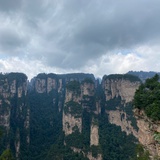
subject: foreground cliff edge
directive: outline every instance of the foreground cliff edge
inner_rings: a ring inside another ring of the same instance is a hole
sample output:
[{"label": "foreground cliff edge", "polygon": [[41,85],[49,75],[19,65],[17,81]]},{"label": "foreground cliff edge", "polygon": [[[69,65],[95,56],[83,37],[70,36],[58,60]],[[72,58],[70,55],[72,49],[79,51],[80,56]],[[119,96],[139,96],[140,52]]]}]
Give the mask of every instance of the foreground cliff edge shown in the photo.
[{"label": "foreground cliff edge", "polygon": [[143,144],[146,149],[148,149],[151,155],[152,160],[154,156],[155,157],[160,157],[160,87],[159,76],[157,73],[155,76],[151,78],[146,80],[145,83],[141,84],[139,88],[136,92],[134,97],[135,111],[134,110],[137,121],[137,124],[139,128],[138,137],[139,140],[141,144]]},{"label": "foreground cliff edge", "polygon": [[[154,147],[154,151],[150,150],[153,146],[149,147],[145,137],[149,131],[144,129],[145,124],[143,124],[136,111],[136,120],[134,115],[132,102],[134,97],[135,91],[139,88],[141,81],[137,77],[130,75],[114,75],[104,76],[101,84],[96,80],[92,74],[68,74],[64,75],[48,74],[39,74],[28,83],[26,74],[16,73],[5,74],[0,76],[0,125],[4,133],[5,133],[1,142],[1,153],[6,148],[10,148],[17,160],[20,159],[26,160],[55,159],[78,159],[85,160],[119,159],[123,160],[134,158],[137,156],[134,150],[136,143],[137,143],[135,137],[148,149],[153,156],[160,152]],[[156,132],[159,132],[158,127]]]}]

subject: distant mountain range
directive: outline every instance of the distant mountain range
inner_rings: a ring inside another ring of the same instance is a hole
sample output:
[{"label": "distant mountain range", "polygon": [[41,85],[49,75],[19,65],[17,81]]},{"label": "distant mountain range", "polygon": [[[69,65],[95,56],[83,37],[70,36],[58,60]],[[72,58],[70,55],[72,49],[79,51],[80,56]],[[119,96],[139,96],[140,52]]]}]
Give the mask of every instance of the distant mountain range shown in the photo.
[{"label": "distant mountain range", "polygon": [[151,78],[156,74],[160,75],[160,72],[148,71],[150,72],[142,71],[130,71],[126,73],[129,74],[137,76],[142,80],[143,83],[146,79]]}]

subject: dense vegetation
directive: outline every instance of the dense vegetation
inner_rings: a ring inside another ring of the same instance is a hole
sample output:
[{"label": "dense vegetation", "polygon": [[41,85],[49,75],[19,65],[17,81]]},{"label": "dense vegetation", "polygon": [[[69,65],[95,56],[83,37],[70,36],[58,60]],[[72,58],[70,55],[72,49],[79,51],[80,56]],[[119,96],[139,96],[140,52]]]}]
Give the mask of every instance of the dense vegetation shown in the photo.
[{"label": "dense vegetation", "polygon": [[94,84],[94,83],[93,79],[89,78],[85,78],[82,82],[82,84],[87,83]]},{"label": "dense vegetation", "polygon": [[100,143],[102,150],[103,160],[129,160],[134,157],[136,157],[136,151],[135,153],[136,143],[135,145],[136,140],[133,135],[131,135],[127,136],[126,133],[121,131],[121,128],[115,125],[109,123],[107,114],[105,112],[101,114],[100,121],[100,127],[99,125],[100,131]]},{"label": "dense vegetation", "polygon": [[80,82],[75,80],[73,81],[71,81],[67,83],[66,88],[70,91],[74,92],[75,94],[77,94],[75,93],[80,94]]},{"label": "dense vegetation", "polygon": [[[124,106],[123,102],[121,99],[121,97],[117,97],[108,101],[105,101],[105,97],[103,92],[100,91],[102,89],[99,89],[99,94],[101,95],[101,103],[102,109],[101,114],[99,117],[99,130],[100,140],[100,144],[102,151],[103,160],[132,160],[130,159],[136,160],[136,147],[137,139],[132,135],[126,135],[126,133],[124,132],[122,132],[121,127],[115,125],[110,123],[108,119],[108,114],[106,114],[106,110],[117,110],[127,112],[127,119],[132,121],[131,122],[131,123],[135,123],[135,119],[130,119],[133,117],[132,104],[125,104],[128,106]],[[124,117],[123,113],[121,116],[122,120]],[[137,125],[135,124],[134,124],[136,129],[137,129]]]},{"label": "dense vegetation", "polygon": [[74,81],[72,80],[80,81],[80,82],[87,78],[88,80],[88,78],[93,80],[94,82],[95,78],[93,74],[78,73],[73,73],[69,74],[57,75],[60,77],[58,78],[66,79],[66,81]]},{"label": "dense vegetation", "polygon": [[2,154],[0,157],[0,160],[15,160],[10,149],[6,149]]},{"label": "dense vegetation", "polygon": [[73,116],[78,117],[82,116],[82,107],[79,103],[72,101],[68,101],[70,102],[65,103],[64,109],[64,113],[67,114],[69,113],[70,114]]},{"label": "dense vegetation", "polygon": [[[53,91],[48,94],[44,93],[43,94],[39,94],[35,92],[31,92],[29,97],[30,105],[30,113],[31,111],[30,120],[31,121],[30,128],[30,139],[29,154],[26,158],[24,157],[23,156],[23,160],[27,159],[34,160],[43,160],[47,155],[47,153],[52,144],[54,144],[57,140],[62,130],[62,116],[60,112],[59,114],[58,107],[58,96],[57,92],[53,90]],[[53,97],[55,97],[55,100],[53,104],[53,101]]]},{"label": "dense vegetation", "polygon": [[[144,148],[141,144],[137,144],[135,149],[136,155],[135,157],[131,158],[131,160],[150,160],[150,156],[148,151],[144,149]],[[155,158],[154,158],[154,160],[159,160]]]},{"label": "dense vegetation", "polygon": [[146,115],[150,118],[155,121],[158,120],[160,120],[160,88],[159,75],[156,74],[153,78],[147,79],[145,83],[141,85],[137,91],[136,92],[134,98],[134,104],[136,108],[140,109],[145,111]]},{"label": "dense vegetation", "polygon": [[[2,154],[0,156],[0,160],[14,160],[14,158],[10,149],[5,149],[7,150],[4,150]],[[0,141],[2,139],[3,133],[1,127],[0,130]]]}]

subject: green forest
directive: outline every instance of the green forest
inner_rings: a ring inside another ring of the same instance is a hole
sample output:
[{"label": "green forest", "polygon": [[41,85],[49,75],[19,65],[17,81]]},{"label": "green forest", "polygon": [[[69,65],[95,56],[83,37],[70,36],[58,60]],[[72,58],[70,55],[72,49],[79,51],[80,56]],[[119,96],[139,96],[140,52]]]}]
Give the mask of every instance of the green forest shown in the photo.
[{"label": "green forest", "polygon": [[159,76],[157,73],[154,77],[146,80],[145,83],[141,84],[139,88],[136,92],[134,98],[134,102],[135,108],[137,108],[141,110],[144,110],[145,114],[154,121],[160,120],[160,87]]}]

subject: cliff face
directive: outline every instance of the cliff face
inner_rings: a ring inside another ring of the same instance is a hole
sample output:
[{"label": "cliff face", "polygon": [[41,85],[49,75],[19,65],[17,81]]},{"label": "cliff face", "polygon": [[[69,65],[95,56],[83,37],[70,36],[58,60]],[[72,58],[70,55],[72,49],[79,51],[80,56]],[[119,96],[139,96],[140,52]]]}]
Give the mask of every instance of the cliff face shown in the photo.
[{"label": "cliff face", "polygon": [[92,153],[90,151],[90,154],[89,152],[87,156],[89,160],[102,160],[102,155],[100,154],[97,155],[97,157],[93,157]]},{"label": "cliff face", "polygon": [[122,78],[124,77],[113,78],[109,77],[108,79],[106,76],[104,80],[103,78],[102,86],[105,94],[106,104],[105,106],[108,117],[110,123],[121,127],[121,130],[126,132],[127,135],[132,134],[137,138],[140,143],[141,144],[148,150],[151,156],[151,159],[154,159],[155,156],[160,156],[160,145],[159,141],[160,129],[160,122],[153,122],[148,118],[146,116],[143,111],[141,111],[137,109],[133,111],[133,110],[132,106],[130,109],[130,103],[133,100],[136,89],[138,89],[140,82],[138,81],[134,81],[127,79]]},{"label": "cliff face", "polygon": [[53,89],[57,89],[58,87],[59,86],[60,86],[59,91],[62,87],[62,85],[61,81],[58,81],[58,79],[57,75],[53,74],[48,75],[44,74],[40,74],[32,80],[35,82],[33,82],[32,87],[36,89],[34,90],[38,93],[48,93],[52,91]]},{"label": "cliff face", "polygon": [[140,82],[138,81],[134,81],[132,82],[131,80],[125,79],[122,77],[121,78],[117,78],[111,79],[112,78],[107,78],[104,80],[103,80],[102,84],[105,94],[106,98],[106,102],[107,101],[116,97],[121,97],[121,100],[125,102],[126,103],[131,102],[133,99],[136,89],[138,89],[138,88],[140,84]]},{"label": "cliff face", "polygon": [[[72,138],[75,142],[77,140],[76,135],[75,137],[74,133],[79,134],[79,136],[83,136],[84,132],[84,125],[90,125],[90,133],[89,137],[90,141],[90,146],[97,146],[99,145],[99,141],[98,124],[95,124],[95,119],[91,116],[90,120],[91,124],[84,124],[86,123],[84,119],[83,120],[84,114],[84,112],[95,114],[94,112],[98,113],[100,106],[96,106],[99,104],[94,101],[95,91],[95,86],[93,81],[89,80],[84,80],[81,82],[73,80],[67,82],[66,87],[65,101],[63,113],[63,130],[65,134],[66,137],[74,135]],[[101,154],[99,154],[95,157],[92,156],[92,152],[84,153],[83,149],[79,148],[77,148],[78,146],[73,144],[71,144],[71,148],[72,148],[74,152],[78,152],[78,153],[82,152],[85,157],[88,157],[89,160],[93,160],[96,159],[101,160],[102,158]],[[69,141],[65,141],[66,144],[70,143]]]},{"label": "cliff face", "polygon": [[[79,92],[78,94],[80,87],[81,86],[77,86],[79,87],[78,91],[73,89],[73,90],[68,88],[66,89],[65,100],[65,110],[63,112],[63,130],[66,136],[67,135],[72,134],[74,132],[74,128],[77,127],[78,127],[78,130],[81,134],[82,130],[82,107],[80,102],[81,98],[81,94]],[[75,105],[79,106],[80,110],[78,114],[75,109],[73,107],[77,106]],[[73,81],[69,82],[72,83],[72,82]]]},{"label": "cliff face", "polygon": [[[109,77],[111,76],[105,77],[104,76],[102,83],[102,87],[104,91],[106,102],[106,112],[107,112],[109,116],[109,120],[111,124],[116,124],[116,125],[121,127],[122,131],[124,131],[128,134],[133,134],[136,136],[137,136],[137,132],[131,124],[132,123],[129,119],[133,116],[132,111],[132,110],[129,105],[132,100],[133,100],[136,89],[138,89],[140,82],[138,79],[132,79],[132,76],[125,77],[118,75],[116,78],[116,74],[114,77]],[[129,113],[126,112],[128,111]]]},{"label": "cliff face", "polygon": [[160,156],[160,144],[159,141],[160,143],[159,139],[160,131],[160,123],[159,121],[155,122],[152,122],[149,118],[148,119],[144,113],[144,111],[141,111],[137,109],[133,112],[135,112],[135,114],[137,121],[137,125],[139,129],[138,131],[138,135],[137,137],[140,143],[149,151],[152,156],[151,158],[153,159],[153,157],[158,156],[156,155]]},{"label": "cliff face", "polygon": [[107,111],[107,112],[109,116],[109,122],[112,124],[116,124],[116,125],[121,127],[121,130],[126,132],[127,135],[132,134],[136,137],[138,137],[138,135],[137,131],[132,125],[132,124],[131,120],[128,120],[127,113],[125,111],[117,110],[115,111]]},{"label": "cliff face", "polygon": [[91,147],[92,145],[97,146],[99,145],[99,131],[98,133],[99,128],[97,124],[94,124],[94,121],[91,125],[91,129],[90,142]]},{"label": "cliff face", "polygon": [[[93,82],[91,83],[85,82],[79,83],[79,81],[69,81],[66,88],[65,101],[65,106],[63,114],[63,129],[66,135],[70,134],[74,131],[71,129],[77,126],[80,133],[82,130],[82,112],[85,107],[88,111],[89,112],[91,112],[93,106],[89,106],[88,103],[92,99],[94,95],[95,87]],[[79,110],[77,109],[79,108]],[[78,113],[77,111],[78,110]]]},{"label": "cliff face", "polygon": [[[31,82],[27,84],[27,77],[20,74],[18,77],[6,76],[0,79],[0,126],[4,126],[7,135],[4,139],[4,146],[10,146],[17,159],[32,160],[40,159],[45,159],[46,147],[55,149],[58,144],[61,144],[63,148],[61,152],[65,150],[64,147],[71,149],[71,152],[77,153],[81,156],[89,159],[90,160],[102,160],[105,153],[102,154],[101,144],[103,144],[102,134],[106,133],[103,129],[104,122],[100,122],[103,115],[111,124],[115,124],[128,134],[133,134],[138,138],[138,133],[133,125],[132,114],[132,108],[130,103],[133,99],[134,94],[140,83],[138,80],[126,78],[122,75],[117,77],[103,77],[102,86],[95,82],[93,75],[89,74],[71,74],[67,75],[45,74],[40,74],[33,78]],[[60,152],[55,158],[64,159]],[[138,125],[142,125],[142,122],[138,122]],[[54,152],[58,152],[59,148]],[[54,148],[50,146],[55,145]]]},{"label": "cliff face", "polygon": [[[19,158],[21,144],[25,142],[29,143],[28,137],[29,137],[28,131],[29,127],[29,116],[27,119],[27,117],[29,113],[29,109],[27,105],[27,101],[26,97],[27,93],[27,77],[23,74],[9,73],[11,74],[1,75],[0,80],[0,126],[4,126],[4,131],[6,135],[7,139],[7,141],[3,142],[3,145],[8,146],[15,150],[15,155],[18,160]],[[22,141],[21,142],[21,137],[24,136],[20,131],[23,127],[25,129],[26,135]]]}]

